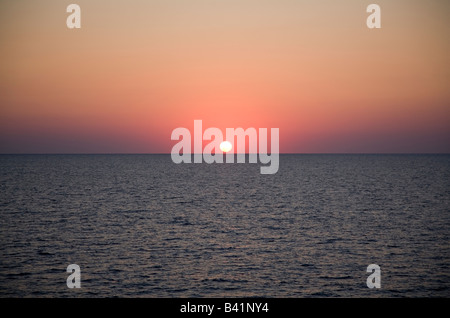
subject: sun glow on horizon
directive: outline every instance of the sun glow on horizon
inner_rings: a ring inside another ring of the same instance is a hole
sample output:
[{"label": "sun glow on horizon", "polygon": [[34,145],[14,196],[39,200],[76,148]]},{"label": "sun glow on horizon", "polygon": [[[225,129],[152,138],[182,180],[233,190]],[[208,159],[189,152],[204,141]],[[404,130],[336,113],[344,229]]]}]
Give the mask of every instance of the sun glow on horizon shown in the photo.
[{"label": "sun glow on horizon", "polygon": [[232,144],[228,141],[224,141],[220,144],[220,148],[224,153],[229,152],[232,148]]}]

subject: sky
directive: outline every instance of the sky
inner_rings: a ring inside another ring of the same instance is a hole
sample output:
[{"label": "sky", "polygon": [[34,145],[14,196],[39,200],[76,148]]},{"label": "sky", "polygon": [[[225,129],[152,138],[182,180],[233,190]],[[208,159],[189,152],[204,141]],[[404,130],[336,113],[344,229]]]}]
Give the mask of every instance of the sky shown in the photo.
[{"label": "sky", "polygon": [[[450,153],[450,2],[438,0],[340,0],[121,0],[89,0],[54,1],[1,0],[0,5],[0,153],[169,153],[176,142],[171,140],[171,131],[183,126],[193,131],[194,120],[201,119],[204,127],[231,128],[280,128],[280,153]],[[81,8],[81,29],[68,29],[66,6],[76,2]],[[381,29],[368,29],[366,6],[376,2],[381,8]]]}]

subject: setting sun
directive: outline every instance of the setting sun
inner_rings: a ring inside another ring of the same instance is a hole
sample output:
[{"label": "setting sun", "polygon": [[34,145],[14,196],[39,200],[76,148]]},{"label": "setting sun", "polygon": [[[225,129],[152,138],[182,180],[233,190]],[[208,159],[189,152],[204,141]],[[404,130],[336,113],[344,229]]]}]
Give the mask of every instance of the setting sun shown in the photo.
[{"label": "setting sun", "polygon": [[228,141],[223,141],[220,145],[220,149],[224,152],[226,153],[227,152],[231,150],[232,148],[232,144]]}]

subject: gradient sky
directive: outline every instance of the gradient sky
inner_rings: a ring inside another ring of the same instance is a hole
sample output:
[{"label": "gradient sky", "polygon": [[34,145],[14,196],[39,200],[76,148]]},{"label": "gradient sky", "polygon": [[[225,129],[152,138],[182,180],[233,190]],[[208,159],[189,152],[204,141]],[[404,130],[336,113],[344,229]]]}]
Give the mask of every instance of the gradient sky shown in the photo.
[{"label": "gradient sky", "polygon": [[[179,126],[193,130],[193,119],[202,119],[204,127],[280,128],[280,152],[297,153],[450,153],[450,1],[396,0],[341,0],[223,0],[61,1],[1,0],[0,5],[0,153],[169,153],[175,142],[170,140],[171,131]],[[366,27],[366,7],[371,3],[380,4],[382,12],[382,29],[372,30]],[[71,30],[66,27],[66,8],[72,2],[81,6],[82,29]]]}]

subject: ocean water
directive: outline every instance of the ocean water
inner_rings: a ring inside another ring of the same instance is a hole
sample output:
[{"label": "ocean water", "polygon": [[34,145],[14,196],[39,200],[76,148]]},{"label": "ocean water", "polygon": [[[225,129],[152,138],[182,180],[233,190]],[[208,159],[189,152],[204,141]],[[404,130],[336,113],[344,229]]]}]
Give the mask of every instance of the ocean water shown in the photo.
[{"label": "ocean water", "polygon": [[[173,164],[169,155],[0,155],[0,297],[353,297],[450,297],[450,155],[281,155],[279,172],[274,175],[260,175],[260,164]],[[68,264],[78,264],[81,269],[81,289],[69,289],[66,284]],[[369,289],[366,284],[368,264],[378,264],[381,269],[381,289]]]}]

